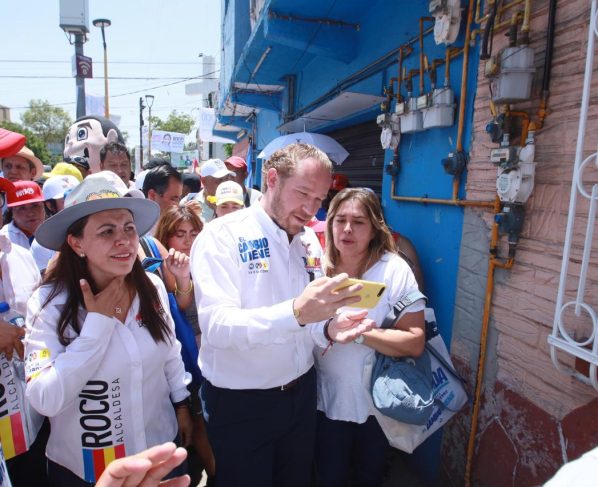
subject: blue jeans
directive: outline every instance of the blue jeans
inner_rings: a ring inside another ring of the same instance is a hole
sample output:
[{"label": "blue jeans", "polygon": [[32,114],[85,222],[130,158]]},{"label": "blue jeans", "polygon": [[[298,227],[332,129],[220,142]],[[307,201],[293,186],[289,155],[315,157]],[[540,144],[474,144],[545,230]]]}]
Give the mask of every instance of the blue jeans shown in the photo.
[{"label": "blue jeans", "polygon": [[366,422],[362,424],[345,421],[331,420],[322,412],[318,410],[317,417],[316,470],[318,487],[346,487],[349,483],[349,476],[352,469],[353,487],[380,487],[382,483],[389,445],[385,436],[374,416],[370,416]]}]

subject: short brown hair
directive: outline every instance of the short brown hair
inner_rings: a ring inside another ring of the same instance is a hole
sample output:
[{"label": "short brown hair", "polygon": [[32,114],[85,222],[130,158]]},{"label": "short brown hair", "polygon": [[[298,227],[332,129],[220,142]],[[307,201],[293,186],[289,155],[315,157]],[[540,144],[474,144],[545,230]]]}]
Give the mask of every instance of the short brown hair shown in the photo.
[{"label": "short brown hair", "polygon": [[295,143],[278,150],[271,155],[269,159],[264,162],[262,168],[262,181],[266,180],[265,176],[270,168],[275,168],[279,176],[283,179],[293,176],[297,167],[297,163],[308,158],[313,158],[319,161],[322,166],[332,173],[332,163],[326,154],[316,147],[308,144],[300,143]]}]

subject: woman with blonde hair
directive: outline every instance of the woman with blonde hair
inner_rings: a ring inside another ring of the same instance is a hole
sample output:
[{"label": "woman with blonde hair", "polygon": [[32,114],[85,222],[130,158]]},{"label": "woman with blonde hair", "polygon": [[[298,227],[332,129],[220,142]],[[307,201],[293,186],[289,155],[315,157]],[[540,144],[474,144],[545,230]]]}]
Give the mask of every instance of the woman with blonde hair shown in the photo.
[{"label": "woman with blonde hair", "polygon": [[[373,362],[376,351],[391,356],[420,356],[424,349],[425,341],[424,330],[424,299],[419,299],[405,309],[392,329],[375,328],[363,334],[350,344],[333,346],[325,354],[316,353],[318,388],[318,416],[316,458],[316,470],[319,487],[347,486],[349,482],[349,470],[353,470],[354,484],[363,487],[381,486],[388,442],[375,416],[375,410],[369,390],[370,377],[364,376],[364,369]],[[339,192],[331,202],[327,218],[324,268],[328,277],[347,272],[349,277],[385,283],[386,288],[378,304],[367,315],[379,326],[392,308],[402,297],[417,291],[417,283],[407,263],[397,255],[395,243],[390,231],[385,223],[378,197],[368,188],[348,188]]]}]

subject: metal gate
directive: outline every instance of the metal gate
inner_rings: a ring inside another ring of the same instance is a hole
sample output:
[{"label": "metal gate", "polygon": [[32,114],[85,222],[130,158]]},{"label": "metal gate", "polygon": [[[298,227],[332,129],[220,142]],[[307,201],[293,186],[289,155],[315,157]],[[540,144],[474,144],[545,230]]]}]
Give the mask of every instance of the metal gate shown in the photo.
[{"label": "metal gate", "polygon": [[380,196],[382,191],[383,170],[385,153],[380,144],[380,128],[372,121],[330,132],[326,134],[339,142],[350,154],[341,166],[334,164],[334,172],[344,174],[349,178],[351,187],[368,187],[372,189]]}]

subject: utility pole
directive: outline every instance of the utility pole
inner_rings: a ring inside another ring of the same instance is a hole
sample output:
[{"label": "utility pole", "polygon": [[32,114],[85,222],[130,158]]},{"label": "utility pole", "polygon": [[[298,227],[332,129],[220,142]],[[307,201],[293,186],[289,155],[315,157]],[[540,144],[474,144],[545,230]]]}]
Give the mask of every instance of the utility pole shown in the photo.
[{"label": "utility pole", "polygon": [[140,169],[144,168],[143,167],[143,139],[142,135],[144,123],[143,115],[143,111],[145,107],[143,103],[143,97],[139,97],[139,126],[140,148]]},{"label": "utility pole", "polygon": [[[76,79],[76,92],[77,96],[76,109],[77,119],[86,115],[85,96],[85,89],[84,78],[78,69]],[[86,39],[85,34],[77,33],[75,35],[75,52],[76,56],[83,56],[83,45]]]}]

